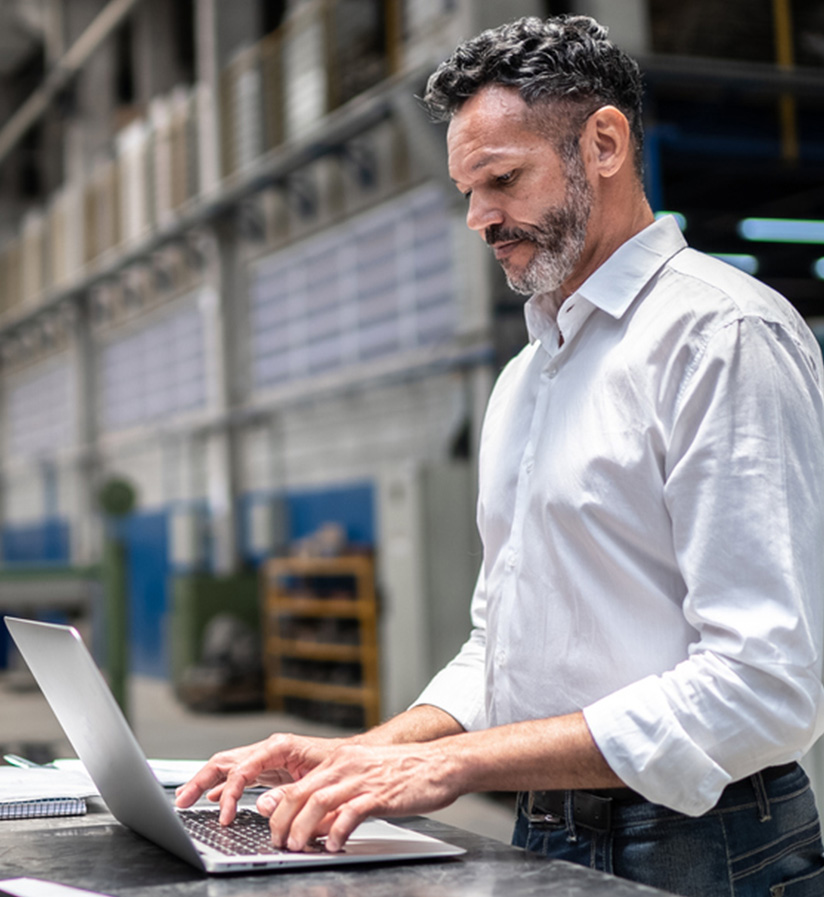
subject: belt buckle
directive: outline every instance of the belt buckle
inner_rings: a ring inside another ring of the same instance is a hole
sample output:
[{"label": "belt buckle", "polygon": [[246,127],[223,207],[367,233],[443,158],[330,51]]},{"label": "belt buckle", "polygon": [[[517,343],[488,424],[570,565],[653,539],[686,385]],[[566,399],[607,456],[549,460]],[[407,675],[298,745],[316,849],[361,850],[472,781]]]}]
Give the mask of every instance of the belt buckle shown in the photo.
[{"label": "belt buckle", "polygon": [[532,824],[558,824],[564,821],[561,816],[548,812],[544,809],[536,808],[535,801],[535,792],[529,790],[526,810],[528,821]]}]

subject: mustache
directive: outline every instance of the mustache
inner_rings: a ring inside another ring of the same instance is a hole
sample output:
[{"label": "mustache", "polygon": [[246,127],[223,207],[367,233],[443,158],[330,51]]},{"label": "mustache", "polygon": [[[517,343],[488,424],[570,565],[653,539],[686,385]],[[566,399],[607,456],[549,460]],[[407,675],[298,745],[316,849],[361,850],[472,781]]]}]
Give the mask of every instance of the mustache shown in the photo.
[{"label": "mustache", "polygon": [[526,240],[535,243],[540,242],[539,238],[535,233],[518,228],[505,228],[500,225],[491,225],[484,233],[484,240],[488,245],[493,246],[499,243],[505,243],[520,240]]}]

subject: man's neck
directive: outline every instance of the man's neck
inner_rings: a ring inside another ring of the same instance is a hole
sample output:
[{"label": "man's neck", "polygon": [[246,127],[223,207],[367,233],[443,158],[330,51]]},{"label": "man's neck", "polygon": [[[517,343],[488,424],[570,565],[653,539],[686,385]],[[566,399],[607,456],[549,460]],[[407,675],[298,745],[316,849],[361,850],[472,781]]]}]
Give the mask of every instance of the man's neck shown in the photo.
[{"label": "man's neck", "polygon": [[[632,212],[627,216],[626,207],[613,215],[602,213],[599,217],[602,225],[597,238],[584,248],[584,252],[575,270],[556,292],[551,294],[555,314],[566,299],[580,288],[583,283],[614,254],[617,249],[653,223],[654,215],[645,197],[641,195],[631,203]],[[549,310],[542,298],[541,305]]]},{"label": "man's neck", "polygon": [[557,320],[558,312],[566,300],[570,296],[625,243],[652,224],[655,219],[647,200],[643,197],[636,205],[633,216],[618,216],[612,221],[618,221],[619,225],[608,229],[594,247],[585,250],[572,275],[557,289],[535,294],[534,301],[551,320]]}]

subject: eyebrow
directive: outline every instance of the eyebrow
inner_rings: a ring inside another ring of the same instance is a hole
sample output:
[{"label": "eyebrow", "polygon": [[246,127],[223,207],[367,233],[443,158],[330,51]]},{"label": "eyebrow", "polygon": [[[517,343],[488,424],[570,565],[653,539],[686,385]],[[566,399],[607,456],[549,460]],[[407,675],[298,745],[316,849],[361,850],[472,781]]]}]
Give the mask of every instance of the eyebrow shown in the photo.
[{"label": "eyebrow", "polygon": [[[507,152],[496,151],[487,153],[480,159],[473,164],[469,170],[470,173],[475,172],[505,157]],[[455,178],[451,178],[452,182],[457,186],[458,182]]]},{"label": "eyebrow", "polygon": [[486,154],[471,167],[470,171],[476,171],[496,161],[506,154],[499,151],[497,152],[491,152]]}]

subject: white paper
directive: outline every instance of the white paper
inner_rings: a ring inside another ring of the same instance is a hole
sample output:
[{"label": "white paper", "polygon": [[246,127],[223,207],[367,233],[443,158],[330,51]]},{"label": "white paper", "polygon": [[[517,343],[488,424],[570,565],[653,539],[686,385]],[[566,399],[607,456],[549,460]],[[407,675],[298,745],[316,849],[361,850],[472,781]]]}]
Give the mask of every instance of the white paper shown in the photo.
[{"label": "white paper", "polygon": [[0,880],[0,892],[16,897],[83,897],[83,895],[94,895],[94,897],[105,897],[105,895],[48,881],[29,878],[17,878],[13,879]]},{"label": "white paper", "polygon": [[20,768],[8,766],[0,766],[0,802],[7,801],[34,800],[48,798],[83,798],[97,795],[98,791],[85,770],[67,770],[45,767]]},{"label": "white paper", "polygon": [[[185,783],[205,764],[206,760],[149,759],[147,762],[158,780],[165,787],[176,787]],[[85,768],[78,758],[56,759],[53,764],[60,769],[73,771],[77,770],[85,772]]]}]

